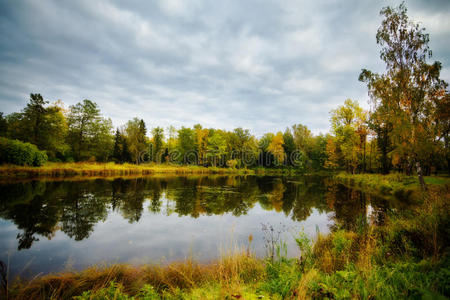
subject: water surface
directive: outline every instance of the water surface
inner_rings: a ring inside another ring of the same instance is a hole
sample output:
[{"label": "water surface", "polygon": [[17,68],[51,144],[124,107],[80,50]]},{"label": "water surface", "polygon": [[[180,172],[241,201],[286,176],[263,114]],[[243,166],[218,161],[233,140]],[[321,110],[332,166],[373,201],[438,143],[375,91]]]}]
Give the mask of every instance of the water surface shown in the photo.
[{"label": "water surface", "polygon": [[326,233],[338,226],[353,230],[365,222],[381,222],[389,202],[345,187],[325,177],[305,176],[298,177],[246,176],[202,176],[124,178],[77,181],[33,181],[10,184],[0,184],[0,259],[9,264],[11,275],[27,277],[45,273],[83,268],[92,264],[122,262],[132,263],[169,262],[192,256],[201,262],[216,258],[222,249],[229,247],[230,240],[248,248],[248,238],[252,236],[251,249],[262,257],[265,253],[265,233],[262,229],[262,224],[270,224],[288,244],[288,254],[292,256],[299,255],[292,235],[302,229],[313,238],[319,232]]}]

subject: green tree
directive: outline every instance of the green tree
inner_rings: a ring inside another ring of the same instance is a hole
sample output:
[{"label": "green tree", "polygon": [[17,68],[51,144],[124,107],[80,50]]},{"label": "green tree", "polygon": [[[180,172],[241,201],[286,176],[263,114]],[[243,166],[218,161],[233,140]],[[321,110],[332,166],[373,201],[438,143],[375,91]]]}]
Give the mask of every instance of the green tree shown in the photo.
[{"label": "green tree", "polygon": [[114,143],[113,152],[112,158],[117,162],[121,163],[130,162],[132,161],[131,154],[128,149],[128,146],[125,135],[118,127],[116,131],[114,139]]},{"label": "green tree", "polygon": [[[340,106],[336,109],[331,111],[331,128],[332,132],[336,137],[336,146],[339,147],[345,162],[345,166],[348,172],[355,173],[359,165],[361,165],[363,154],[363,149],[362,144],[365,144],[366,134],[362,138],[360,135],[360,130],[364,125],[366,121],[366,114],[363,109],[359,106],[357,102],[347,99],[342,106]],[[362,143],[361,139],[365,139]]]},{"label": "green tree", "polygon": [[99,161],[108,161],[112,154],[114,142],[112,119],[101,118],[93,124],[93,135],[90,141],[91,156],[93,156]]},{"label": "green tree", "polygon": [[40,149],[47,151],[48,156],[52,159],[58,158],[63,160],[68,150],[68,146],[65,142],[67,131],[67,122],[62,107],[58,102],[46,108],[47,103],[40,94],[30,94],[30,101],[21,113],[15,113],[8,116],[7,120],[9,130],[7,136],[13,139],[17,139],[34,144]]},{"label": "green tree", "polygon": [[43,135],[40,142],[42,149],[47,151],[47,153],[51,159],[55,158],[65,160],[70,149],[69,145],[66,143],[66,139],[68,132],[68,126],[66,116],[65,118],[63,107],[58,102],[46,108],[45,115],[45,120],[43,124],[42,133]]},{"label": "green tree", "polygon": [[153,148],[154,152],[153,159],[154,162],[161,162],[161,158],[163,154],[164,133],[164,132],[163,128],[159,127],[155,127],[152,131],[153,137]]},{"label": "green tree", "polygon": [[190,128],[182,127],[182,128],[178,130],[178,147],[179,155],[178,160],[181,162],[185,163],[192,162],[193,157],[190,157],[191,153],[193,153],[195,149],[195,136],[194,131]]},{"label": "green tree", "polygon": [[23,141],[27,139],[26,133],[24,132],[22,119],[23,121],[23,114],[21,113],[15,112],[10,114],[5,117],[7,124],[7,134],[6,136],[11,139],[17,139]]},{"label": "green tree", "polygon": [[422,169],[425,163],[432,155],[435,150],[436,124],[433,119],[436,115],[436,106],[445,98],[447,83],[440,79],[441,62],[435,62],[429,65],[426,60],[431,57],[432,53],[428,46],[429,36],[420,25],[410,21],[407,15],[406,7],[403,3],[396,8],[388,7],[383,8],[380,13],[384,18],[376,36],[377,42],[381,47],[380,56],[386,65],[386,73],[379,75],[363,69],[359,79],[367,83],[370,95],[376,109],[380,108],[386,110],[392,123],[392,139],[394,146],[394,154],[406,160],[409,169],[415,166],[422,188],[426,189],[425,183],[422,176]]},{"label": "green tree", "polygon": [[132,160],[137,164],[139,164],[145,153],[144,153],[147,149],[148,145],[147,140],[145,123],[142,119],[134,118],[132,120],[128,121],[125,127],[126,139],[128,146],[129,151],[131,155]]},{"label": "green tree", "polygon": [[309,155],[312,164],[312,168],[315,170],[322,169],[327,159],[326,150],[326,148],[328,137],[323,135],[324,134],[320,134],[318,135],[313,137],[311,149]]},{"label": "green tree", "polygon": [[242,167],[245,161],[247,167],[249,162],[253,161],[256,162],[256,156],[258,152],[258,148],[255,140],[248,129],[244,129],[239,127],[233,130],[229,135],[228,141],[230,148],[230,159],[237,159],[237,166]]},{"label": "green tree", "polygon": [[68,123],[68,141],[75,159],[78,160],[92,159],[107,160],[112,151],[113,146],[112,123],[110,119],[105,119],[100,116],[100,110],[95,102],[86,99],[70,107],[67,119]]},{"label": "green tree", "polygon": [[287,127],[285,131],[283,134],[283,139],[284,143],[283,145],[284,151],[286,155],[287,163],[291,166],[293,162],[291,161],[292,155],[296,149],[295,141],[290,129],[288,128]]},{"label": "green tree", "polygon": [[28,142],[36,145],[40,148],[43,148],[42,141],[45,137],[44,136],[45,134],[44,129],[46,126],[44,125],[45,121],[46,110],[44,106],[49,103],[47,100],[46,102],[40,94],[30,94],[30,98],[29,102],[23,111],[24,130],[27,130]]},{"label": "green tree", "polygon": [[307,154],[310,150],[312,142],[312,135],[311,131],[307,128],[307,126],[300,124],[296,124],[292,126],[294,140],[297,148]]},{"label": "green tree", "polygon": [[3,112],[0,112],[0,137],[6,137],[7,135],[7,130],[8,128],[7,124],[8,124],[6,119],[3,115]]},{"label": "green tree", "polygon": [[212,135],[208,140],[208,144],[207,148],[208,152],[208,157],[210,161],[213,166],[217,166],[218,162],[222,166],[225,161],[225,157],[227,153],[227,141],[225,132],[221,130],[214,130]]}]

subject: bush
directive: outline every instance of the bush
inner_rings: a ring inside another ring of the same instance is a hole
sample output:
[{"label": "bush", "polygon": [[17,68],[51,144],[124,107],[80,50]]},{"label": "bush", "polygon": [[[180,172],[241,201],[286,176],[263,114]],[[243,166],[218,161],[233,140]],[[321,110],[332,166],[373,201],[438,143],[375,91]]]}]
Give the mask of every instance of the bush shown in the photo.
[{"label": "bush", "polygon": [[45,151],[41,151],[34,145],[29,143],[25,143],[17,140],[13,140],[5,138],[0,138],[0,163],[2,164],[7,163],[24,166],[40,166],[47,162],[48,157]]}]

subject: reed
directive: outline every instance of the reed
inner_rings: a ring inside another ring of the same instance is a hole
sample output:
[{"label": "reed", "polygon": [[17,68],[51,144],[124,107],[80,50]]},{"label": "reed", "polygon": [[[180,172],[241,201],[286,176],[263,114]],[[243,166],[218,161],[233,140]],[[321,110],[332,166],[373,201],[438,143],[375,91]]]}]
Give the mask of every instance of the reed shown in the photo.
[{"label": "reed", "polygon": [[81,162],[76,163],[49,163],[40,167],[36,167],[9,165],[4,165],[0,166],[0,178],[41,178],[46,177],[57,178],[74,177],[78,176],[87,177],[98,177],[118,176],[141,175],[164,174],[254,174],[254,170],[246,169],[220,168],[214,167],[188,166],[165,164],[143,164],[139,165],[129,164],[101,163]]}]

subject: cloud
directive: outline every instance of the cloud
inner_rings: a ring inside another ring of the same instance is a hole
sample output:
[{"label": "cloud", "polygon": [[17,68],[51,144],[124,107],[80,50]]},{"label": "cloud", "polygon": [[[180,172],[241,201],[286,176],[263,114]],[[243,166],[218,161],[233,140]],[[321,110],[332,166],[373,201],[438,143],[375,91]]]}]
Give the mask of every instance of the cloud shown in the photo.
[{"label": "cloud", "polygon": [[[363,106],[367,106],[367,91],[365,86],[357,80],[361,68],[384,71],[375,39],[376,31],[381,21],[379,11],[383,6],[400,4],[398,0],[329,2],[258,0],[213,2],[201,0],[122,1],[104,0],[94,1],[6,0],[0,2],[0,109],[6,113],[20,110],[27,103],[29,93],[39,92],[47,99],[52,101],[60,99],[70,106],[85,98],[98,102],[104,115],[112,118],[116,127],[136,116],[145,120],[149,127],[174,125],[178,127],[200,123],[204,126],[229,129],[242,126],[259,136],[268,131],[278,131],[296,123],[306,124],[315,133],[328,131],[329,110],[342,103],[347,98],[358,99]],[[411,0],[407,3],[409,16],[423,24],[430,34],[434,58],[443,64],[442,78],[449,82],[450,51],[447,44],[450,33],[450,6],[447,1],[436,1],[431,4],[425,1]]]}]

